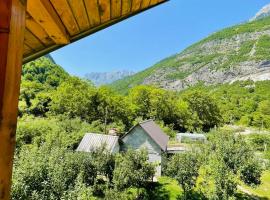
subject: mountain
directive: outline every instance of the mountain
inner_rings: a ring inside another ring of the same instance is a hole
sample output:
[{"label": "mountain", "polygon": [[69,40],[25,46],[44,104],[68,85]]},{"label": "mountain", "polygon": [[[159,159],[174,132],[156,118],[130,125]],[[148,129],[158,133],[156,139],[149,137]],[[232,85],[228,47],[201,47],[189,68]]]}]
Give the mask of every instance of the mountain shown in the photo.
[{"label": "mountain", "polygon": [[264,18],[270,16],[270,4],[269,4],[265,6],[257,13],[256,14],[250,21],[252,21]]},{"label": "mountain", "polygon": [[95,85],[99,86],[100,85],[109,84],[115,81],[134,74],[134,72],[125,70],[121,71],[107,72],[92,72],[85,75],[85,78],[92,81]]},{"label": "mountain", "polygon": [[217,32],[187,48],[182,52],[165,59],[145,70],[115,82],[111,86],[116,90],[123,93],[127,92],[128,88],[141,84],[155,85],[167,89],[179,91],[198,83],[202,83],[209,85],[229,82],[233,82],[238,80],[253,79],[254,81],[261,80],[270,80],[270,16],[262,19],[234,26]]}]

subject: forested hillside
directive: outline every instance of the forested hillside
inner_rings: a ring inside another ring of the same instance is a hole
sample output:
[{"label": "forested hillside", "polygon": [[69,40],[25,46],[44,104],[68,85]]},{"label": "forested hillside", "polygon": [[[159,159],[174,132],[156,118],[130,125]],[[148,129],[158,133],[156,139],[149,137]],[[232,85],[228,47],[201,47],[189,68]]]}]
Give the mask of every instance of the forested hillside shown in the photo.
[{"label": "forested hillside", "polygon": [[[170,161],[171,168],[165,169],[167,175],[178,181],[180,194],[185,187],[184,195],[194,195],[194,182],[187,182],[188,188],[182,184],[180,177],[175,177],[175,170],[181,170],[179,163],[186,162],[190,156],[195,159],[189,159],[187,163],[193,171],[194,175],[190,174],[191,178],[198,181],[214,179],[218,182],[212,188],[213,190],[211,194],[204,191],[204,184],[212,184],[200,182],[201,186],[196,186],[198,195],[207,196],[224,195],[235,196],[238,192],[235,188],[236,180],[229,178],[235,174],[242,174],[240,178],[246,184],[259,184],[262,170],[256,160],[250,147],[240,137],[235,144],[234,137],[225,132],[223,139],[216,130],[225,125],[239,125],[253,127],[259,130],[265,130],[270,129],[270,81],[255,82],[251,81],[244,81],[227,84],[212,86],[197,85],[189,89],[179,92],[161,89],[153,86],[138,86],[130,89],[127,95],[120,95],[109,87],[95,87],[91,82],[70,76],[59,66],[55,64],[48,58],[44,57],[23,66],[16,151],[12,191],[13,199],[80,199],[84,200],[93,199],[137,199],[141,197],[149,199],[156,195],[157,199],[163,199],[164,192],[157,192],[160,188],[149,185],[149,180],[154,174],[154,165],[147,163],[147,152],[130,152],[114,156],[102,149],[90,154],[82,154],[74,151],[85,133],[89,132],[104,133],[108,128],[117,128],[119,135],[123,134],[139,121],[151,118],[155,119],[173,141],[176,132],[210,132],[213,136],[212,145],[224,150],[223,142],[227,140],[228,147],[233,147],[219,152],[214,151],[210,148],[205,150],[205,157],[202,162],[201,158],[191,152]],[[236,155],[235,161],[239,161],[237,156],[243,157],[242,152],[246,152],[245,156],[250,159],[241,160],[241,165],[235,163],[235,168],[231,168],[230,163],[220,162],[219,158],[228,154]],[[220,163],[229,174],[221,177],[217,174],[208,173],[207,177],[201,170],[207,170],[209,166],[214,169]],[[233,187],[226,189],[218,185],[220,180],[225,180]],[[261,146],[260,138],[253,139],[260,150]],[[270,150],[262,154],[268,159]],[[214,164],[208,155],[216,159]],[[252,173],[244,174],[252,168]],[[239,148],[235,153],[235,147]],[[126,178],[124,182],[122,175]]]},{"label": "forested hillside", "polygon": [[165,59],[151,67],[134,75],[112,83],[112,88],[126,94],[128,89],[140,84],[154,85],[166,89],[180,91],[201,82],[210,85],[221,83],[233,82],[239,80],[246,80],[250,79],[255,81],[262,80],[270,80],[270,69],[269,58],[270,40],[270,16],[262,19],[234,26],[215,33],[193,45],[189,47],[182,52]]}]

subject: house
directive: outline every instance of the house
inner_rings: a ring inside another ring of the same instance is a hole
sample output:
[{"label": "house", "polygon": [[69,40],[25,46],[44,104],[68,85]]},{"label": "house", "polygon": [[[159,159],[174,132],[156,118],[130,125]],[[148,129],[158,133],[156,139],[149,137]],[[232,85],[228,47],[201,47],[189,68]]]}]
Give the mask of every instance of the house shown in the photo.
[{"label": "house", "polygon": [[157,168],[156,169],[156,176],[161,176],[161,169],[162,153],[166,151],[169,138],[160,128],[153,120],[147,120],[136,125],[126,134],[121,138],[122,143],[121,147],[123,151],[129,148],[136,150],[139,149],[145,149],[148,151],[149,161],[158,164]]},{"label": "house", "polygon": [[77,151],[90,152],[96,150],[104,145],[108,151],[112,153],[116,153],[120,151],[124,151],[130,148],[134,150],[145,149],[148,151],[149,161],[158,164],[156,171],[156,176],[161,176],[161,167],[162,153],[167,151],[167,145],[169,138],[160,128],[153,120],[148,120],[143,122],[139,123],[130,129],[130,131],[125,134],[121,139],[114,134],[105,135],[105,134],[88,133],[84,136],[77,149]]},{"label": "house", "polygon": [[87,152],[95,151],[95,150],[104,146],[108,151],[112,153],[116,153],[119,152],[120,148],[119,143],[119,137],[114,135],[109,135],[93,133],[86,133],[79,145],[76,151]]}]

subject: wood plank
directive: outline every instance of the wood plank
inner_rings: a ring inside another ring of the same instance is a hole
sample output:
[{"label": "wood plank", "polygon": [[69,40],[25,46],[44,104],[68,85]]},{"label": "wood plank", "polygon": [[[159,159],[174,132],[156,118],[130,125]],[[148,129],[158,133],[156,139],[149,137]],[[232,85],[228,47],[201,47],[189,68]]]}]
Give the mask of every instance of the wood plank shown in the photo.
[{"label": "wood plank", "polygon": [[28,0],[27,3],[27,10],[29,13],[35,20],[47,33],[53,41],[57,44],[68,44],[69,42],[69,37],[67,33],[66,32],[65,28],[57,14],[55,10],[51,4],[49,0]]},{"label": "wood plank", "polygon": [[89,28],[90,26],[88,19],[88,17],[86,9],[84,5],[84,1],[82,0],[68,0],[68,1],[73,12],[77,22],[81,31],[83,31]]},{"label": "wood plank", "polygon": [[160,2],[160,0],[151,0],[150,3],[151,6],[156,4]]},{"label": "wood plank", "polygon": [[43,49],[45,47],[31,32],[27,29],[25,29],[25,34],[24,43],[28,46],[36,51]]},{"label": "wood plank", "polygon": [[[23,43],[25,24],[25,7],[20,0],[7,0],[3,1],[0,1],[0,18],[2,22],[0,25],[0,29],[9,28],[9,32],[0,31],[0,200],[10,200],[10,194],[12,171],[13,158],[15,146],[16,130],[18,107],[18,101],[20,88],[20,84],[23,49]],[[2,12],[3,7],[7,11]],[[8,27],[4,26],[8,24]]]},{"label": "wood plank", "polygon": [[39,37],[39,39],[45,46],[49,46],[49,45],[53,44],[53,42],[50,38],[49,36],[41,26],[28,14],[26,14],[26,26],[38,39]]},{"label": "wood plank", "polygon": [[131,11],[132,1],[133,0],[122,0],[122,15],[126,15]]},{"label": "wood plank", "polygon": [[99,10],[101,23],[103,23],[110,20],[111,15],[110,10],[111,9],[110,6],[111,2],[110,4],[110,0],[100,0],[98,1],[99,3]]},{"label": "wood plank", "polygon": [[23,53],[24,55],[28,55],[29,54],[33,51],[28,45],[24,44],[24,48]]},{"label": "wood plank", "polygon": [[75,18],[73,14],[69,4],[67,0],[50,0],[53,6],[60,17],[67,30],[71,36],[78,34],[80,31],[79,27]]},{"label": "wood plank", "polygon": [[92,27],[96,26],[100,24],[100,17],[98,4],[98,0],[84,0],[85,5],[88,15],[90,26]]},{"label": "wood plank", "polygon": [[120,0],[111,0],[111,18],[113,19],[117,18],[121,16],[121,5],[122,1]]},{"label": "wood plank", "polygon": [[132,10],[131,8],[132,12],[135,12],[139,10],[141,6],[142,0],[133,0],[132,5]]},{"label": "wood plank", "polygon": [[141,9],[145,9],[145,8],[149,7],[150,3],[151,0],[142,0]]}]

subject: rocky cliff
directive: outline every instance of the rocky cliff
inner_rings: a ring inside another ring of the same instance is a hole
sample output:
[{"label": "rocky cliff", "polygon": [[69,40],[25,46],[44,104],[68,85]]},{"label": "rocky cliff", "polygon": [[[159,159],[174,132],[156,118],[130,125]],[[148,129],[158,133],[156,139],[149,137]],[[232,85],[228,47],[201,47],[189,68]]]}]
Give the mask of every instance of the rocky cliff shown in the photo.
[{"label": "rocky cliff", "polygon": [[233,82],[237,80],[242,80],[251,79],[255,81],[260,80],[270,80],[270,17],[266,17],[261,19],[256,20],[225,29],[214,34],[195,44],[178,54],[170,57],[145,70],[134,75],[115,82],[112,85],[115,89],[123,92],[128,88],[132,87],[139,84],[149,84],[172,90],[182,90],[203,81],[207,85],[229,82]]}]

